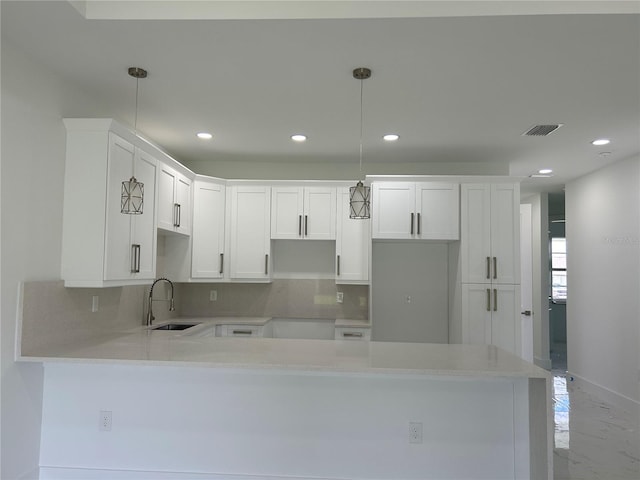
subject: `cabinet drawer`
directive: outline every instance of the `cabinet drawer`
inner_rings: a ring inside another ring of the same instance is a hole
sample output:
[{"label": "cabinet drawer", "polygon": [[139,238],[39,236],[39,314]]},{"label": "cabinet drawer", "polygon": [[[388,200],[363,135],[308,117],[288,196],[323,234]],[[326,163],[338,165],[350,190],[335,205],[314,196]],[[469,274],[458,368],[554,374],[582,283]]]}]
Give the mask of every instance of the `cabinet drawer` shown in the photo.
[{"label": "cabinet drawer", "polygon": [[263,337],[263,326],[249,325],[221,325],[220,336],[247,337]]},{"label": "cabinet drawer", "polygon": [[335,327],[335,340],[349,340],[370,341],[370,328],[359,328],[339,327]]}]

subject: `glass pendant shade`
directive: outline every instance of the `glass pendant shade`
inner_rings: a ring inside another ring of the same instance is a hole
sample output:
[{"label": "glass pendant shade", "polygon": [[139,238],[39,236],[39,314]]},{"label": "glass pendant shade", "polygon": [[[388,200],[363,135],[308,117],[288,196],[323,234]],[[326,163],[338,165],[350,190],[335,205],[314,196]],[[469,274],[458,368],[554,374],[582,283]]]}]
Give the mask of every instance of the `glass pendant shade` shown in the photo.
[{"label": "glass pendant shade", "polygon": [[131,177],[129,181],[122,181],[121,206],[121,213],[126,214],[142,214],[144,204],[143,200],[144,194],[144,184],[137,181],[135,177]]},{"label": "glass pendant shade", "polygon": [[350,187],[349,191],[350,207],[350,219],[370,219],[370,187],[363,185],[362,181],[358,181],[355,187]]}]

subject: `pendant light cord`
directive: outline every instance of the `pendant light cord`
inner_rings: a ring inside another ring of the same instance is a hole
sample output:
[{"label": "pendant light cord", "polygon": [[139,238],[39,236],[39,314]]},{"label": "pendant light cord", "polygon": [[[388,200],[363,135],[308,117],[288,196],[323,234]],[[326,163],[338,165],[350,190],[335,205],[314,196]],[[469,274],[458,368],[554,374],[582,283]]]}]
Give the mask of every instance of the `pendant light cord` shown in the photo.
[{"label": "pendant light cord", "polygon": [[360,79],[360,132],[359,155],[359,167],[360,177],[362,180],[362,168],[363,146],[363,79]]},{"label": "pendant light cord", "polygon": [[139,78],[136,78],[136,85],[135,102],[135,106],[134,127],[134,133],[137,138],[137,128],[138,108],[138,96],[139,82]]}]

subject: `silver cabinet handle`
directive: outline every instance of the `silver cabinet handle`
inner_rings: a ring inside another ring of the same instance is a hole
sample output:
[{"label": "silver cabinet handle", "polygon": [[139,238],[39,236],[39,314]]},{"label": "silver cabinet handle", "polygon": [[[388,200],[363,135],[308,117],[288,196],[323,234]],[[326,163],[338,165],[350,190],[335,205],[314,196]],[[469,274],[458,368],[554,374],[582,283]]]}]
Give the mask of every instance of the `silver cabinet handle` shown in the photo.
[{"label": "silver cabinet handle", "polygon": [[414,214],[413,211],[410,215],[410,219],[411,223],[410,228],[410,234],[413,235],[414,233]]},{"label": "silver cabinet handle", "polygon": [[530,316],[532,315],[532,311],[528,310],[524,310],[526,311],[522,311],[521,314],[525,316]]},{"label": "silver cabinet handle", "polygon": [[140,258],[141,246],[138,244],[132,244],[131,263],[131,273],[139,273],[140,271]]},{"label": "silver cabinet handle", "polygon": [[302,215],[299,215],[299,236],[302,236]]},{"label": "silver cabinet handle", "polygon": [[219,274],[223,274],[224,257],[224,253],[220,253],[220,263]]},{"label": "silver cabinet handle", "polygon": [[421,214],[419,213],[417,213],[417,234],[420,235],[421,235]]},{"label": "silver cabinet handle", "polygon": [[306,215],[303,217],[305,218],[304,223],[304,235],[307,236],[308,236],[308,216]]},{"label": "silver cabinet handle", "polygon": [[340,276],[340,255],[337,255],[337,276]]},{"label": "silver cabinet handle", "polygon": [[497,279],[497,257],[494,256],[493,259],[493,279]]},{"label": "silver cabinet handle", "polygon": [[268,275],[268,265],[269,255],[267,254],[265,254],[265,275]]},{"label": "silver cabinet handle", "polygon": [[487,311],[491,311],[491,293],[489,288],[486,289],[487,298],[486,309]]},{"label": "silver cabinet handle", "polygon": [[491,261],[490,257],[487,256],[486,259],[486,278],[489,279],[491,278],[491,271],[490,273],[491,267]]},{"label": "silver cabinet handle", "polygon": [[176,203],[174,203],[174,227],[180,227],[181,213],[181,208],[180,204]]},{"label": "silver cabinet handle", "polygon": [[234,335],[250,335],[253,333],[252,330],[233,330],[232,333]]},{"label": "silver cabinet handle", "polygon": [[363,333],[361,332],[343,332],[343,337],[346,338],[361,338],[363,337]]},{"label": "silver cabinet handle", "polygon": [[497,289],[494,289],[494,303],[493,310],[496,311],[498,310],[497,293]]}]

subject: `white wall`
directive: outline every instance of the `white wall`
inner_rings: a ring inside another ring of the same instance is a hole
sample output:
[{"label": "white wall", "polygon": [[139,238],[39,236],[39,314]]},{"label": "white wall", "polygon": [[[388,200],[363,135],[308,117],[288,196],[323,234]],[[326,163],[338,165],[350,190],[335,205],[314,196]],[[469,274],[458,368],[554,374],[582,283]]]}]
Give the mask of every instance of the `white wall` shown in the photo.
[{"label": "white wall", "polygon": [[60,279],[60,264],[65,143],[66,133],[61,117],[68,114],[97,114],[99,108],[89,109],[95,102],[66,84],[59,78],[27,59],[15,48],[2,40],[1,114],[2,136],[1,209],[2,253],[1,294],[2,300],[0,321],[2,390],[1,395],[1,464],[0,479],[36,478],[39,452],[43,374],[41,365],[13,363],[15,347],[14,342],[18,284],[25,280]]},{"label": "white wall", "polygon": [[549,281],[548,216],[548,197],[546,193],[530,195],[520,201],[524,204],[531,204],[533,265],[533,333],[534,363],[545,369],[551,369],[549,337],[549,294],[550,290]]},{"label": "white wall", "polygon": [[604,392],[609,392],[640,405],[640,360],[639,356],[640,322],[639,292],[640,286],[640,157],[621,161],[569,183],[566,187],[566,228],[568,255],[567,334],[568,368],[570,373]]}]

